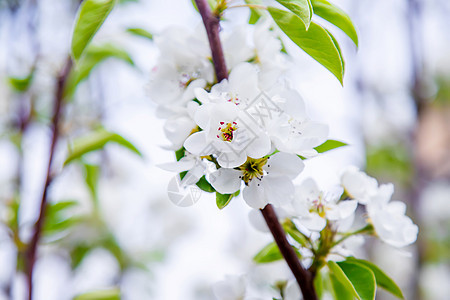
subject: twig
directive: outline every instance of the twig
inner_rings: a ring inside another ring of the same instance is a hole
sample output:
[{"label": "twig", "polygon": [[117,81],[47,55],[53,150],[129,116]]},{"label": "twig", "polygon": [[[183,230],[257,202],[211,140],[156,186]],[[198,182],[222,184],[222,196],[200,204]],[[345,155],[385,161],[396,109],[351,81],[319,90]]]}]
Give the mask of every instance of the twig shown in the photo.
[{"label": "twig", "polygon": [[26,264],[26,271],[28,290],[28,299],[32,300],[33,288],[33,276],[34,266],[36,261],[37,247],[42,234],[42,229],[45,217],[45,212],[47,200],[48,189],[53,179],[51,171],[57,141],[59,134],[59,127],[63,104],[63,96],[65,84],[69,73],[72,67],[72,59],[69,57],[62,72],[58,77],[57,82],[57,86],[54,101],[53,113],[51,127],[52,125],[52,135],[49,158],[45,183],[40,206],[39,216],[34,226],[34,232],[25,254]]},{"label": "twig", "polygon": [[219,34],[219,25],[220,17],[212,14],[210,7],[206,0],[195,0],[197,6],[203,21],[207,34],[211,50],[214,67],[218,82],[222,81],[224,79],[228,78],[228,74],[222,47]]},{"label": "twig", "polygon": [[[293,249],[287,240],[286,235],[278,219],[272,206],[269,203],[265,208],[261,210],[265,220],[282,254],[295,277],[300,287],[305,300],[318,300],[314,287],[312,274],[303,267]],[[219,82],[228,77],[228,72],[226,66],[222,47],[219,35],[219,26],[220,16],[213,15],[209,6],[206,0],[195,0],[205,26],[209,41],[216,75]]]},{"label": "twig", "polygon": [[280,251],[294,275],[300,287],[304,300],[318,300],[314,287],[312,274],[302,266],[294,250],[287,240],[286,235],[281,225],[271,204],[269,204],[263,209],[261,209],[263,216],[277,244]]}]

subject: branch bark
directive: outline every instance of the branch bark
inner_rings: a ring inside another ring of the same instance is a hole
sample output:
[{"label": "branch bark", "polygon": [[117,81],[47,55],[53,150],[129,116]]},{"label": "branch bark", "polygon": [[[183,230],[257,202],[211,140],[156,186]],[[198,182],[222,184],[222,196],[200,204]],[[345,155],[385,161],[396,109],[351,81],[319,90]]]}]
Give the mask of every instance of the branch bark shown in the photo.
[{"label": "branch bark", "polygon": [[57,79],[57,84],[53,107],[53,112],[51,125],[52,133],[49,158],[45,183],[41,200],[39,215],[34,227],[34,232],[25,254],[26,264],[26,271],[28,290],[28,299],[32,300],[33,294],[33,273],[36,260],[38,244],[42,234],[42,229],[45,217],[45,211],[47,203],[47,199],[48,189],[53,179],[51,171],[57,141],[59,134],[59,127],[63,104],[63,96],[65,84],[70,71],[72,67],[72,59],[69,57],[61,73]]},{"label": "branch bark", "polygon": [[[299,285],[305,300],[318,300],[313,283],[313,275],[302,266],[295,252],[287,240],[286,235],[280,223],[279,222],[272,205],[268,204],[265,208],[261,210],[265,220],[283,256],[294,275]],[[197,6],[205,27],[207,33],[212,55],[216,75],[218,82],[229,77],[227,70],[219,34],[220,16],[214,15],[211,10],[210,6],[206,0],[195,0]]]},{"label": "branch bark", "polygon": [[207,34],[211,50],[215,71],[217,78],[218,82],[228,78],[228,73],[219,34],[220,23],[220,16],[214,15],[212,12],[207,0],[195,0],[197,6],[205,27]]},{"label": "branch bark", "polygon": [[270,203],[263,209],[261,209],[262,214],[277,244],[280,251],[299,284],[304,300],[317,300],[318,298],[314,286],[312,273],[305,269],[302,265],[292,247],[287,240],[286,235],[278,219],[274,209]]}]

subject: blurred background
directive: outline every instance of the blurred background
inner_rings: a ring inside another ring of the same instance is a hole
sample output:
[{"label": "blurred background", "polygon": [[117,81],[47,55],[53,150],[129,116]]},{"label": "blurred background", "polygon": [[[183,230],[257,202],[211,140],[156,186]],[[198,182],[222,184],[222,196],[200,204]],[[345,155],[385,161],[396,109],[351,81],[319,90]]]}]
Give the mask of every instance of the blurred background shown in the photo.
[{"label": "blurred background", "polygon": [[[202,22],[189,0],[131,0],[119,2],[95,38],[95,45],[117,49],[113,54],[100,57],[101,62],[78,79],[82,81],[64,105],[52,169],[53,179],[48,190],[49,205],[35,269],[35,300],[70,299],[77,295],[97,290],[120,291],[123,299],[215,299],[210,287],[228,274],[249,274],[269,283],[291,276],[282,261],[262,266],[252,263],[252,258],[272,237],[253,228],[248,219],[249,208],[239,197],[223,210],[218,210],[213,196],[205,193],[197,204],[188,208],[175,207],[167,198],[167,184],[173,175],[158,168],[157,164],[174,161],[174,153],[163,148],[169,144],[164,135],[163,121],[155,117],[155,105],[148,97],[146,91],[150,71],[160,55],[150,36],[137,35],[135,28],[143,28],[155,36],[171,25],[195,29]],[[408,203],[408,214],[420,228],[418,242],[400,251],[374,240],[368,240],[359,253],[376,262],[401,286],[407,299],[448,299],[450,293],[450,115],[450,2],[446,0],[334,0],[335,4],[348,12],[357,27],[360,40],[358,49],[338,30],[329,26],[340,42],[346,62],[346,74],[343,89],[335,78],[303,52],[285,41],[288,52],[294,59],[289,74],[294,86],[304,97],[311,118],[330,124],[330,137],[350,144],[305,162],[306,168],[297,181],[312,176],[325,188],[338,183],[340,171],[349,164],[357,165],[382,182],[395,182],[395,198]],[[74,0],[0,0],[0,299],[26,299],[26,277],[24,273],[24,244],[30,240],[45,185],[52,133],[51,124],[57,80],[68,58],[72,29],[78,3]],[[63,168],[69,145],[80,136],[103,130],[115,134],[135,145],[141,156],[115,142],[80,158]],[[246,8],[231,10],[225,14],[224,29],[246,24],[249,14]],[[392,299],[390,295],[379,290],[376,299]]]}]

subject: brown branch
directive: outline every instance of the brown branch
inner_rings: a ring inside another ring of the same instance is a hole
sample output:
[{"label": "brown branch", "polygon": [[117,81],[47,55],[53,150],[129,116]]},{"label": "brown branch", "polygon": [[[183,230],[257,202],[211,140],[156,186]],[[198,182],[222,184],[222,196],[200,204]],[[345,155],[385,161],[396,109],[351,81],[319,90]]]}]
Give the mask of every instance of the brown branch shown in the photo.
[{"label": "brown branch", "polygon": [[207,0],[195,0],[197,6],[205,27],[207,34],[211,50],[215,71],[217,77],[218,83],[224,79],[228,78],[228,74],[222,47],[219,34],[219,28],[220,16],[214,15],[212,12]]},{"label": "brown branch", "polygon": [[314,287],[312,274],[302,266],[294,250],[287,240],[286,235],[281,225],[271,204],[269,204],[263,209],[261,209],[263,216],[284,258],[295,277],[300,287],[304,300],[318,300]]},{"label": "brown branch", "polygon": [[33,274],[37,253],[37,247],[42,234],[42,229],[45,217],[45,213],[47,202],[48,189],[53,179],[51,171],[57,141],[59,134],[59,127],[63,104],[63,96],[65,84],[70,71],[72,67],[72,59],[69,57],[62,72],[58,77],[57,82],[56,92],[55,94],[53,112],[51,125],[52,133],[49,158],[44,188],[41,200],[39,215],[34,227],[34,232],[25,254],[26,264],[26,271],[28,290],[28,299],[31,300],[33,292]]},{"label": "brown branch", "polygon": [[[286,238],[286,234],[278,220],[278,219],[272,206],[269,203],[265,208],[261,210],[265,220],[279,248],[289,267],[293,273],[300,287],[305,300],[318,300],[313,283],[313,275],[302,266],[296,254]],[[219,82],[224,79],[228,78],[228,73],[226,65],[219,35],[219,26],[220,16],[214,15],[206,0],[195,0],[197,6],[205,26],[209,41],[216,75]]]}]

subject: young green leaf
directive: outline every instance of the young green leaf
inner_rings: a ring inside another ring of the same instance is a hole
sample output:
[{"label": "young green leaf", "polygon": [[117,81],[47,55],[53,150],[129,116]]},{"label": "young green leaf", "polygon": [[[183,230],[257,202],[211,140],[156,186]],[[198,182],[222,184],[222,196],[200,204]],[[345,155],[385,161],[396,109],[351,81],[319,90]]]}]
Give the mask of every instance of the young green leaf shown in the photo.
[{"label": "young green leaf", "polygon": [[84,0],[79,8],[76,19],[72,39],[72,55],[75,61],[79,60],[87,46],[106,19],[113,8],[115,4],[116,0]]},{"label": "young green leaf", "polygon": [[148,31],[142,28],[128,28],[127,31],[128,32],[134,35],[149,39],[149,40],[153,40],[153,35]]},{"label": "young green leaf", "polygon": [[308,30],[298,16],[288,11],[281,10],[273,7],[268,7],[268,10],[274,20],[280,28],[289,38],[309,55],[326,68],[342,83],[344,74],[343,63],[339,51],[336,47],[335,42],[325,29],[312,21]]},{"label": "young green leaf", "polygon": [[73,300],[121,300],[120,291],[117,287],[113,289],[103,290],[85,293],[84,293],[73,298]]},{"label": "young green leaf", "polygon": [[293,223],[290,225],[283,226],[283,228],[288,235],[289,235],[297,242],[302,246],[305,247],[307,247],[307,241],[305,236],[297,229]]},{"label": "young green leaf", "polygon": [[83,164],[85,169],[85,181],[88,188],[91,193],[92,200],[94,201],[94,205],[98,203],[98,198],[97,187],[98,181],[100,174],[100,167],[96,165],[86,164],[87,163]]},{"label": "young green leaf", "polygon": [[326,20],[341,29],[355,44],[358,48],[358,36],[355,27],[350,18],[344,11],[329,2],[325,0],[311,0],[314,11],[315,14]]},{"label": "young green leaf", "polygon": [[361,300],[374,300],[376,292],[376,282],[374,273],[368,268],[362,265],[357,263],[353,263],[349,261],[337,262],[338,265],[343,271],[347,277],[351,282]]},{"label": "young green leaf", "polygon": [[[276,261],[283,259],[283,257],[276,243],[275,242],[271,242],[255,255],[253,259],[254,262],[259,264],[268,263]],[[300,254],[296,248],[292,246],[292,247],[299,258],[301,258]]]},{"label": "young green leaf", "polygon": [[329,261],[327,262],[328,268],[329,268],[331,273],[330,274],[334,290],[337,292],[336,290],[339,290],[338,296],[342,293],[344,296],[345,292],[350,293],[353,297],[349,299],[351,299],[355,296],[358,300],[362,300],[361,299],[352,283],[337,263],[333,261]]},{"label": "young green leaf", "polygon": [[271,243],[267,245],[253,257],[253,261],[256,263],[260,264],[264,263],[268,263],[276,261],[283,259],[283,257],[276,243],[275,242],[271,242]]},{"label": "young green leaf", "polygon": [[328,275],[331,285],[332,290],[334,297],[334,299],[339,300],[354,300],[355,298],[353,294],[338,278],[334,273],[328,274]]},{"label": "young green leaf", "polygon": [[81,157],[87,153],[101,149],[108,143],[112,142],[121,145],[126,148],[130,150],[140,156],[143,156],[138,149],[130,142],[118,134],[114,133],[108,131],[103,128],[101,128],[85,136],[83,136],[74,140],[69,148],[69,152],[64,165],[66,165],[75,160]]},{"label": "young green leaf", "polygon": [[210,193],[215,192],[215,190],[213,186],[206,180],[205,176],[202,176],[198,182],[196,184],[200,189],[206,192]]},{"label": "young green leaf", "polygon": [[34,71],[35,69],[33,68],[27,77],[22,78],[18,77],[9,77],[8,79],[9,83],[13,89],[17,92],[21,93],[27,91],[29,88],[32,82],[34,75]]},{"label": "young green leaf", "polygon": [[134,62],[128,53],[122,49],[110,44],[105,44],[101,45],[91,45],[87,48],[83,57],[78,63],[76,67],[72,69],[67,80],[64,91],[64,98],[71,98],[73,95],[79,83],[86,79],[90,74],[93,69],[102,62],[109,58],[115,58],[123,61],[129,64],[129,65],[134,66]]},{"label": "young green leaf", "polygon": [[[259,9],[254,8],[250,8],[250,15],[248,23],[251,24],[255,24],[260,18],[262,14],[261,13]],[[263,3],[259,0],[245,0],[245,3],[248,4],[253,5],[260,5]]]},{"label": "young green leaf", "polygon": [[228,205],[233,197],[237,197],[235,196],[239,195],[240,191],[238,191],[233,194],[221,194],[217,192],[216,193],[216,204],[219,209],[222,209]]},{"label": "young green leaf", "polygon": [[314,148],[318,153],[322,153],[341,147],[346,146],[349,144],[335,140],[327,140],[327,141],[320,145]]},{"label": "young green leaf", "polygon": [[404,299],[404,296],[401,290],[395,282],[383,271],[377,266],[371,262],[365,260],[357,259],[352,257],[348,257],[347,261],[360,264],[372,270],[373,274],[374,273],[377,285],[401,299]]},{"label": "young green leaf", "polygon": [[306,28],[307,31],[309,28],[313,14],[312,7],[310,0],[275,0],[279,3],[284,6],[288,9],[293,13],[299,17],[304,24]]},{"label": "young green leaf", "polygon": [[345,62],[339,45],[337,41],[333,35],[332,36],[331,32],[326,29],[324,30],[326,30],[328,34],[331,38],[335,46],[339,53],[340,59],[341,57],[342,67],[343,73],[345,73]]}]

